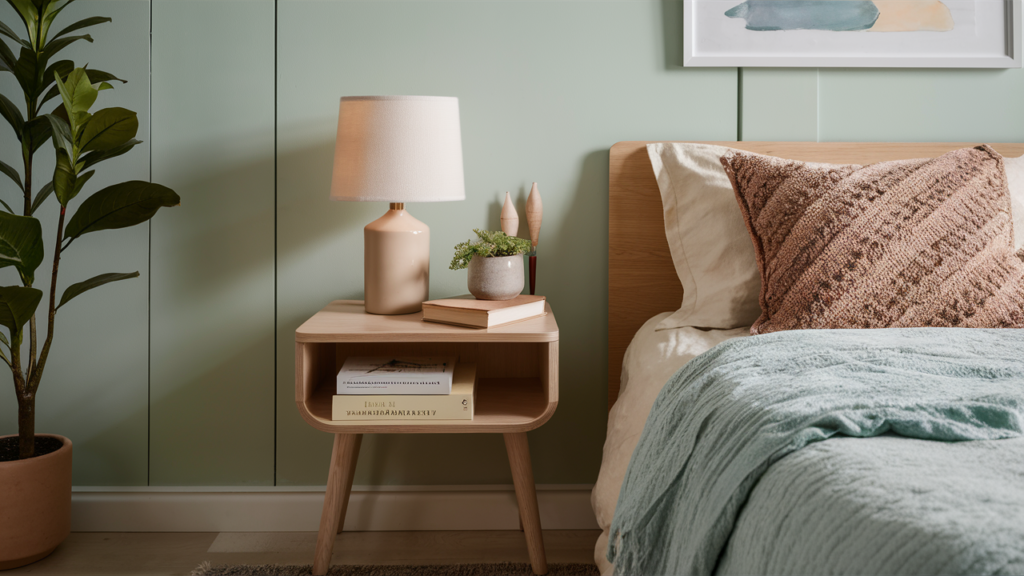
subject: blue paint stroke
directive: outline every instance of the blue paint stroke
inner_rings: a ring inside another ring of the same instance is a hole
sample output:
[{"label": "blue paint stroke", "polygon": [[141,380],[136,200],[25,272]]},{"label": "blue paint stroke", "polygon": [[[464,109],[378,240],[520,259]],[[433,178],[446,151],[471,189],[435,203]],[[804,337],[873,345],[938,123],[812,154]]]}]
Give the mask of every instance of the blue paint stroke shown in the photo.
[{"label": "blue paint stroke", "polygon": [[757,31],[799,30],[858,31],[872,28],[879,15],[879,10],[871,0],[748,0],[726,11],[725,15],[732,18],[744,18],[747,22],[746,29]]}]

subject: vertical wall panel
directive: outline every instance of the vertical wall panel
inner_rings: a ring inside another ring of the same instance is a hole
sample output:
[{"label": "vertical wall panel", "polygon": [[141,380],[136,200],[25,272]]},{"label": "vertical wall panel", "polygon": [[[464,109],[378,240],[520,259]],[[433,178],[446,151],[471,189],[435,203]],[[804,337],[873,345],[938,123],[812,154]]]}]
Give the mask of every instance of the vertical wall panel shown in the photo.
[{"label": "vertical wall panel", "polygon": [[816,69],[790,69],[744,68],[741,72],[741,120],[740,133],[743,141],[816,141],[818,129],[817,122],[817,91],[818,73]]},{"label": "vertical wall panel", "polygon": [[[141,278],[108,285],[82,295],[57,312],[53,345],[37,398],[37,432],[61,433],[74,443],[74,485],[145,485],[147,478],[147,328],[148,224],[132,228],[89,234],[75,241],[62,257],[57,287],[58,299],[68,285],[102,273],[140,271]],[[96,0],[74,3],[64,10],[53,25],[55,32],[76,21],[90,16],[108,16],[114,20],[82,31],[93,36],[94,43],[79,41],[59,53],[57,58],[108,71],[128,80],[128,84],[114,83],[116,89],[101,92],[93,109],[117,106],[137,111],[140,125],[137,138],[145,141],[126,155],[97,165],[96,174],[69,205],[68,215],[73,214],[85,198],[105,186],[131,179],[149,179],[149,26],[150,6],[148,0]],[[45,260],[36,273],[36,287],[46,292],[39,308],[40,346],[45,335],[46,309],[59,205],[52,195],[36,214],[44,226]],[[17,432],[16,405],[11,376],[4,365],[0,375],[0,435]],[[19,146],[6,122],[0,122],[0,159],[23,171]],[[46,143],[35,156],[33,185],[35,191],[52,178],[53,147]],[[18,104],[25,100],[11,74],[1,74],[0,91]],[[6,3],[0,6],[0,19],[23,35],[22,23]],[[22,207],[6,177],[0,187],[0,196],[13,206]],[[0,285],[20,284],[13,267],[0,270]],[[43,109],[50,113],[60,100],[51,100]]]},{"label": "vertical wall panel", "polygon": [[[283,484],[324,484],[331,443],[329,435],[314,431],[299,418],[294,403],[294,329],[333,298],[362,298],[362,227],[387,211],[384,203],[332,203],[328,198],[339,96],[363,94],[428,94],[460,97],[467,197],[463,202],[407,205],[413,214],[431,227],[431,297],[444,297],[466,292],[466,271],[448,271],[454,244],[470,237],[472,227],[496,228],[504,191],[510,191],[521,209],[532,182],[537,180],[545,202],[537,288],[553,305],[561,330],[561,401],[553,420],[530,435],[537,482],[593,482],[599,465],[606,420],[607,225],[607,150],[615,141],[633,139],[733,139],[736,133],[736,69],[683,69],[675,66],[682,23],[676,2],[328,2],[283,0],[279,3],[278,84],[279,179],[278,424],[278,483]],[[498,435],[369,436],[363,444],[356,482],[366,484],[444,484],[509,482],[508,462]]]},{"label": "vertical wall panel", "polygon": [[153,180],[174,187],[183,199],[181,207],[153,224],[152,248],[151,483],[155,485],[268,485],[273,483],[274,448],[274,180],[274,5],[272,0],[155,0],[153,19]]},{"label": "vertical wall panel", "polygon": [[821,120],[820,133],[823,141],[1024,141],[1024,69],[1005,70],[835,70],[822,70],[820,81]]}]

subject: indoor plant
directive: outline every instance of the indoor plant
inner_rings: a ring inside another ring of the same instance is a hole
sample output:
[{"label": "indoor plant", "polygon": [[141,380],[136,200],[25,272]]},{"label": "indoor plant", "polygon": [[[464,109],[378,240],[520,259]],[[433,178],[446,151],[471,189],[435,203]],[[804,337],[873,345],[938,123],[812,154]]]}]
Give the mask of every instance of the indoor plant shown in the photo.
[{"label": "indoor plant", "polygon": [[450,266],[452,270],[468,268],[468,285],[470,293],[478,299],[487,300],[509,300],[519,295],[524,287],[524,276],[522,256],[531,250],[531,240],[510,236],[501,231],[484,231],[473,229],[479,240],[462,242],[455,246],[455,254]]},{"label": "indoor plant", "polygon": [[[73,0],[8,0],[23,22],[28,39],[22,39],[7,25],[0,22],[0,34],[15,42],[20,51],[17,59],[5,41],[0,41],[0,71],[13,73],[24,94],[24,112],[9,98],[0,94],[0,113],[11,126],[20,143],[23,173],[0,161],[0,170],[17,185],[21,209],[13,209],[19,202],[0,202],[0,267],[15,267],[21,283],[0,288],[0,323],[8,332],[0,332],[0,356],[11,370],[18,404],[18,436],[0,437],[0,569],[22,565],[48,555],[67,535],[70,524],[71,442],[60,436],[35,434],[35,399],[52,345],[57,310],[82,293],[108,283],[139,276],[139,272],[102,274],[70,285],[57,301],[56,290],[61,255],[73,242],[88,233],[132,226],[149,220],[159,208],[179,204],[178,194],[163,186],[143,181],[129,181],[107,187],[82,200],[67,221],[65,213],[96,171],[91,168],[104,161],[122,155],[136,145],[137,114],[124,108],[108,108],[89,113],[101,90],[112,88],[108,81],[118,79],[106,72],[76,68],[70,60],[50,61],[60,50],[79,40],[93,41],[88,35],[69,35],[78,30],[111,20],[103,16],[76,21],[50,37],[49,30],[57,15]],[[32,215],[52,194],[59,204],[59,219],[52,247],[45,338],[39,347],[35,314],[44,292],[34,287],[36,270],[46,257],[41,223]],[[56,161],[52,179],[33,193],[33,157],[46,141],[53,141]],[[59,96],[61,103],[49,114],[41,113],[46,102]]]}]

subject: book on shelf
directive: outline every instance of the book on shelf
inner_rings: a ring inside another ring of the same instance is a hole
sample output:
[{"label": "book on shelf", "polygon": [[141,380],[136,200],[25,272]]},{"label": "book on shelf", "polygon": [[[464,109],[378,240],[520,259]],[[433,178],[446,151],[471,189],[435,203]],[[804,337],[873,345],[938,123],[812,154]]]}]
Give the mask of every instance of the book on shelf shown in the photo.
[{"label": "book on shelf", "polygon": [[444,395],[334,395],[332,405],[332,420],[472,420],[475,408],[476,376],[476,366],[472,364],[456,364],[454,372],[454,376],[450,394]]},{"label": "book on shelf", "polygon": [[453,373],[456,363],[455,357],[348,357],[337,375],[337,394],[370,395],[400,395],[404,394],[427,395],[449,394],[451,392]]},{"label": "book on shelf", "polygon": [[545,297],[525,294],[506,301],[477,300],[471,294],[452,298],[428,301],[423,303],[423,320],[428,321],[477,328],[490,328],[543,315],[545,314]]}]

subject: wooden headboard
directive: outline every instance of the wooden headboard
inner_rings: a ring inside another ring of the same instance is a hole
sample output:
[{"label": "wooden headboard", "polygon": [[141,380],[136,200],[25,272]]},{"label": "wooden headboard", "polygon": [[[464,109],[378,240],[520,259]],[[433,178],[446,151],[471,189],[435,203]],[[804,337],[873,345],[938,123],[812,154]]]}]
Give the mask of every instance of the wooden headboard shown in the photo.
[{"label": "wooden headboard", "polygon": [[[674,269],[665,234],[661,199],[644,140],[616,143],[610,150],[609,175],[609,297],[608,336],[609,358],[609,409],[617,398],[623,357],[628,345],[639,328],[650,318],[659,313],[679,309],[683,291]],[[827,143],[805,142],[707,142],[753,152],[806,161],[851,164],[867,164],[888,160],[935,157],[952,150],[974,145],[969,143]],[[1024,144],[991,144],[1003,156],[1014,157],[1024,155]]]}]

